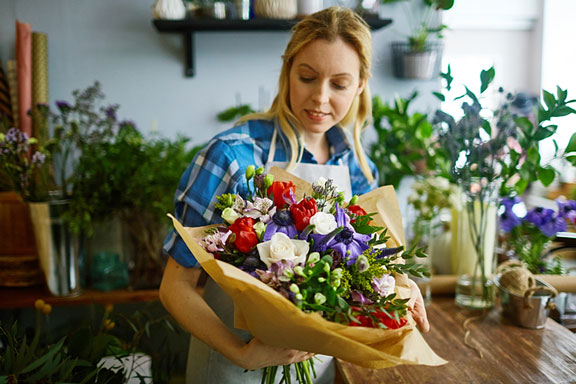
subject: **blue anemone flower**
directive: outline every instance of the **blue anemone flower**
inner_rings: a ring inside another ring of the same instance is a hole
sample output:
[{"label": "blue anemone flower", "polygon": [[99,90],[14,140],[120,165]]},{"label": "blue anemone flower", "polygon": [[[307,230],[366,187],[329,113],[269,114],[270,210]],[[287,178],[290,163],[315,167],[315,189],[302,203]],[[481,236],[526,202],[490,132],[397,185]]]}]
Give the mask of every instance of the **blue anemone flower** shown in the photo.
[{"label": "blue anemone flower", "polygon": [[369,248],[368,242],[372,237],[369,235],[361,234],[356,232],[350,224],[350,220],[343,209],[336,203],[336,213],[335,217],[338,228],[327,235],[317,234],[310,235],[314,240],[314,250],[322,253],[329,249],[337,251],[341,256],[347,260],[345,264],[350,265],[355,263],[359,255]]},{"label": "blue anemone flower", "polygon": [[298,234],[298,232],[292,218],[290,211],[286,210],[280,210],[275,213],[272,217],[272,219],[267,226],[263,237],[263,241],[269,241],[272,237],[272,236],[278,232],[286,234],[290,239],[294,239]]}]

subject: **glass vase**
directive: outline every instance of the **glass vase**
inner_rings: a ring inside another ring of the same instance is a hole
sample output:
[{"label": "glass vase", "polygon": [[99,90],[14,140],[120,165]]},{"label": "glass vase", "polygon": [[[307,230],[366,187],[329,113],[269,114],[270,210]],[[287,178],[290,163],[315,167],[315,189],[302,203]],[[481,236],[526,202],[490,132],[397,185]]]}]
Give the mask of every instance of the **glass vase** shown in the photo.
[{"label": "glass vase", "polygon": [[498,196],[498,183],[473,180],[460,186],[458,205],[453,212],[452,259],[457,275],[457,281],[455,299],[458,306],[470,309],[483,309],[492,307],[494,303],[494,286],[492,279],[496,265],[496,256]]}]

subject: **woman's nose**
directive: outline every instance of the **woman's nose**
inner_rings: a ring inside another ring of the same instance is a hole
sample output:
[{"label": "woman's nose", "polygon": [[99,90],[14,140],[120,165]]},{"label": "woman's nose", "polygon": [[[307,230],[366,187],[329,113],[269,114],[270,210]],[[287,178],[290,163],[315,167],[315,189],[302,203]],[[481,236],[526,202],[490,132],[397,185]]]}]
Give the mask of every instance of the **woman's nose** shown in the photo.
[{"label": "woman's nose", "polygon": [[313,101],[318,104],[321,105],[328,102],[329,98],[329,89],[328,85],[323,82],[321,82],[315,87],[313,97]]}]

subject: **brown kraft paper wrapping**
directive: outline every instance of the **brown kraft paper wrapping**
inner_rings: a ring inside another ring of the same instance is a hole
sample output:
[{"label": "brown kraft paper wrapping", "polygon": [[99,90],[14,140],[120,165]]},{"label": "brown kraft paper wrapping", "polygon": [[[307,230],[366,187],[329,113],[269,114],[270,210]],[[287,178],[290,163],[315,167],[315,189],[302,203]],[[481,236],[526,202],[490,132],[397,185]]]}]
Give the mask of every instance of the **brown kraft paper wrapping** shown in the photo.
[{"label": "brown kraft paper wrapping", "polygon": [[[328,321],[317,314],[303,312],[280,294],[257,279],[229,264],[215,259],[199,245],[198,241],[205,236],[205,231],[209,227],[185,228],[172,216],[174,226],[203,268],[211,277],[233,300],[235,307],[235,326],[249,331],[266,344],[291,348],[332,356],[363,367],[377,369],[404,364],[441,365],[446,363],[428,345],[416,327],[415,322],[409,314],[409,323],[398,330],[357,327],[352,327]],[[387,245],[392,247],[403,243],[403,232],[400,211],[393,187],[382,187],[360,197],[358,203],[368,212],[378,212],[374,219],[374,225],[387,227],[390,238]],[[292,181],[296,187],[296,193],[298,200],[304,193],[311,194],[310,184],[274,166],[269,172],[275,175],[275,180]],[[407,276],[396,276],[398,295],[406,299],[410,292]]]}]

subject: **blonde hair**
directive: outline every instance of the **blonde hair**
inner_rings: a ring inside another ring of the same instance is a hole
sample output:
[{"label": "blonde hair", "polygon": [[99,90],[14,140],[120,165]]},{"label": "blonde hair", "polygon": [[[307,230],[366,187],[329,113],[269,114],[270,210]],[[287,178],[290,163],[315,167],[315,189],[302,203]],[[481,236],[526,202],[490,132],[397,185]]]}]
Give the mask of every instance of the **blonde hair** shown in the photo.
[{"label": "blonde hair", "polygon": [[281,129],[287,138],[290,149],[290,155],[287,170],[293,169],[301,158],[304,147],[301,142],[301,124],[290,109],[289,92],[289,77],[295,56],[308,44],[319,39],[333,41],[339,38],[353,47],[359,56],[360,62],[360,82],[366,82],[362,92],[356,96],[349,110],[339,125],[345,127],[353,123],[354,146],[362,171],[371,183],[374,179],[361,144],[361,133],[367,125],[372,113],[372,104],[370,92],[367,81],[370,76],[372,48],[371,36],[369,27],[363,19],[356,13],[348,8],[336,7],[330,7],[308,16],[294,26],[292,37],[288,44],[282,57],[283,61],[278,87],[278,93],[268,111],[247,115],[240,119],[239,123],[257,119],[278,120]]}]

